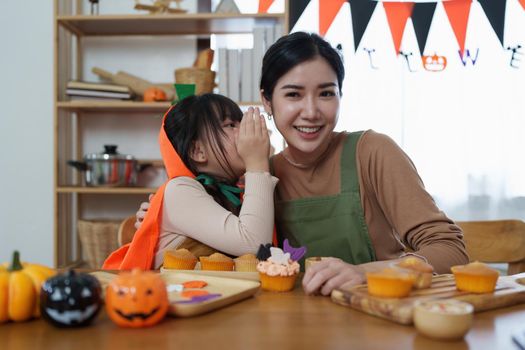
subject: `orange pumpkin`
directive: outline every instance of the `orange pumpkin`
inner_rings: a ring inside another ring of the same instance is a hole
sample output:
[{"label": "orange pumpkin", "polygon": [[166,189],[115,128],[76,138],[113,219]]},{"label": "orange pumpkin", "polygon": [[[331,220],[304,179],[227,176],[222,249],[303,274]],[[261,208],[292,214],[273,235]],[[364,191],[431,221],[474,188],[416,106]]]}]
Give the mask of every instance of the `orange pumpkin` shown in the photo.
[{"label": "orange pumpkin", "polygon": [[165,92],[161,89],[156,87],[151,87],[147,89],[146,89],[143,96],[143,101],[146,102],[166,101],[167,100],[167,96]]},{"label": "orange pumpkin", "polygon": [[151,326],[161,321],[166,314],[169,306],[168,296],[165,283],[157,273],[135,269],[130,272],[123,272],[113,279],[107,288],[106,295],[106,311],[112,321],[118,325],[124,327],[144,327]]}]

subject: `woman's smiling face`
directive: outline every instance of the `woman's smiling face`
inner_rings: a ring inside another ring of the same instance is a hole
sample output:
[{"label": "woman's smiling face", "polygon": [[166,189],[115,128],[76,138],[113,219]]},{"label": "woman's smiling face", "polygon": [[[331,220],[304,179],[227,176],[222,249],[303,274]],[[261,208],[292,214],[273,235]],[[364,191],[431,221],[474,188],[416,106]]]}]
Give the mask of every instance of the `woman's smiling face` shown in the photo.
[{"label": "woman's smiling face", "polygon": [[337,77],[334,71],[324,58],[318,56],[313,59],[298,64],[280,78],[276,84],[272,96],[271,102],[263,99],[267,111],[273,113],[276,126],[288,144],[290,152],[297,162],[308,162],[313,160],[325,150],[331,138],[331,134],[337,122],[340,104],[340,96]]}]

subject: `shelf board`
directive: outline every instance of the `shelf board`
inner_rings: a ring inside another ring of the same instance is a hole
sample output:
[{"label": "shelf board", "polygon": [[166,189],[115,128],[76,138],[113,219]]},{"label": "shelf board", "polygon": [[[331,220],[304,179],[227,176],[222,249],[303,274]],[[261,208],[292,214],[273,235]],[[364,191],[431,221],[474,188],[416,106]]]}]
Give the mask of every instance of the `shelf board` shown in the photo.
[{"label": "shelf board", "polygon": [[57,16],[57,22],[65,29],[79,36],[115,36],[138,35],[199,35],[220,34],[251,33],[256,24],[271,25],[284,21],[285,13],[255,14],[225,14],[203,13],[191,13],[193,14],[133,15],[63,15]]},{"label": "shelf board", "polygon": [[[76,111],[91,112],[159,112],[164,113],[171,106],[171,102],[152,102],[130,101],[120,101],[79,100],[75,101],[63,101],[57,102],[57,109]],[[239,106],[261,106],[261,102],[238,102]]]},{"label": "shelf board", "polygon": [[63,101],[57,102],[57,106],[59,109],[74,110],[89,112],[165,112],[170,106],[172,102],[152,102],[130,101],[119,101],[79,100],[77,101]]},{"label": "shelf board", "polygon": [[157,188],[131,187],[94,187],[72,186],[59,186],[56,191],[59,193],[68,193],[91,194],[145,194],[156,193]]}]

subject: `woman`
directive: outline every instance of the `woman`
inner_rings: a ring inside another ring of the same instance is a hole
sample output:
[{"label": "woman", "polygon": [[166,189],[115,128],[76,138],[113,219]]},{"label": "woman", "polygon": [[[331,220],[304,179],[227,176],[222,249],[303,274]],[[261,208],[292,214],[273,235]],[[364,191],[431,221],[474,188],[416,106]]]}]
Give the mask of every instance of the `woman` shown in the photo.
[{"label": "woman", "polygon": [[450,266],[468,262],[460,228],[436,207],[407,155],[388,137],[372,131],[353,133],[337,133],[333,131],[338,119],[344,71],[343,63],[337,51],[317,35],[298,32],[281,38],[266,52],[263,62],[260,88],[265,111],[272,115],[288,146],[272,159],[274,175],[281,180],[276,188],[276,224],[281,239],[287,238],[293,243],[307,246],[309,256],[337,257],[317,263],[306,273],[303,282],[305,292],[327,294],[344,283],[363,283],[365,271],[381,268],[406,254],[406,247],[431,264],[438,273],[449,272]]}]

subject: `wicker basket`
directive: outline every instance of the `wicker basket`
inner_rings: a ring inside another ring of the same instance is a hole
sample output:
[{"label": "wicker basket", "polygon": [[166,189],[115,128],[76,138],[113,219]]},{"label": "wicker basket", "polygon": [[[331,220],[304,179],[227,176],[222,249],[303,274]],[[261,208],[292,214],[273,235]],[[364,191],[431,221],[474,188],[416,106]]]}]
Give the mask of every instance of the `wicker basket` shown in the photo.
[{"label": "wicker basket", "polygon": [[208,69],[198,68],[181,68],[175,70],[175,79],[176,83],[183,84],[195,84],[195,94],[211,93],[215,85],[215,72]]},{"label": "wicker basket", "polygon": [[110,253],[118,248],[117,236],[120,223],[120,221],[93,221],[79,220],[77,225],[79,237],[82,247],[84,257],[90,268],[96,269],[101,268],[104,261],[109,255]]}]

